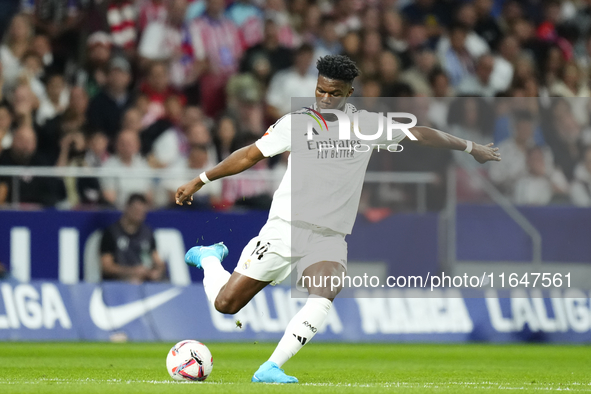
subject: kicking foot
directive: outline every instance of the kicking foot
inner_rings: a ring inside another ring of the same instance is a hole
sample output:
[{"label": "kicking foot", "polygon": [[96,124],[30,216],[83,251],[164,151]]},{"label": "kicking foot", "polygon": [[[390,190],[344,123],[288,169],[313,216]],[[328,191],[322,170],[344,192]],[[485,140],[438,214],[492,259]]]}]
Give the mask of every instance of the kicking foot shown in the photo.
[{"label": "kicking foot", "polygon": [[188,265],[193,266],[197,268],[202,268],[201,261],[203,258],[213,256],[218,258],[221,262],[227,256],[229,252],[227,247],[222,243],[224,242],[220,242],[209,246],[197,246],[193,247],[186,253],[185,257],[185,261]]},{"label": "kicking foot", "polygon": [[296,377],[286,375],[283,370],[279,368],[277,364],[271,361],[266,361],[268,362],[263,363],[253,376],[250,382],[271,383],[296,383],[299,381]]}]

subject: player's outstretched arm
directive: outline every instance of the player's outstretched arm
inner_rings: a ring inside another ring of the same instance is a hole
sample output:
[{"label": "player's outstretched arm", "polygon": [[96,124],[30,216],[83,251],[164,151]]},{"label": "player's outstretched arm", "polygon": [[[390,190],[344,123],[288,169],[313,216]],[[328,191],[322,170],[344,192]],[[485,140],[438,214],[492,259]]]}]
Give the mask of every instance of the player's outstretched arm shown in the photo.
[{"label": "player's outstretched arm", "polygon": [[[412,141],[424,146],[445,149],[467,151],[480,163],[484,163],[488,161],[500,161],[501,157],[497,147],[492,143],[486,145],[482,145],[456,137],[452,135],[429,127],[417,126],[409,130],[417,139],[417,141]],[[411,141],[407,137],[406,140]],[[469,149],[471,145],[471,150]]]},{"label": "player's outstretched arm", "polygon": [[[254,143],[234,152],[224,160],[211,169],[206,172],[206,177],[211,181],[236,174],[246,170],[254,165],[265,157]],[[179,187],[176,192],[175,196],[176,204],[181,205],[186,202],[190,205],[193,198],[193,194],[199,190],[204,184],[199,176],[189,182]]]}]

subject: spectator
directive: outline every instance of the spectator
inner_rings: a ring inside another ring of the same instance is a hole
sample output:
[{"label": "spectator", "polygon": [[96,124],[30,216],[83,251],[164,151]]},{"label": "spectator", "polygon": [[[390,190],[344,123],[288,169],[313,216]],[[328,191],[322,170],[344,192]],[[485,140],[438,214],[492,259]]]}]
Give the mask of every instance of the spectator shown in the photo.
[{"label": "spectator", "polygon": [[350,58],[356,62],[359,60],[361,44],[361,39],[359,33],[355,31],[351,31],[345,35],[342,39],[343,50],[342,54]]},{"label": "spectator", "polygon": [[548,168],[547,165],[544,151],[539,147],[531,147],[527,153],[527,174],[516,181],[514,198],[515,204],[524,205],[546,205],[554,201],[567,194],[569,185],[563,173],[553,167]]},{"label": "spectator", "polygon": [[144,126],[142,122],[142,115],[138,108],[134,107],[130,107],[124,112],[122,119],[121,129],[130,130],[136,132],[141,138],[141,134],[144,129]]},{"label": "spectator", "polygon": [[368,30],[362,35],[361,52],[361,58],[358,66],[365,77],[375,77],[379,72],[380,55],[382,54],[382,46],[381,37],[378,31],[374,30]]},{"label": "spectator", "polygon": [[320,25],[320,34],[313,44],[314,46],[314,50],[313,61],[309,72],[312,73],[316,72],[316,64],[317,60],[326,55],[337,55],[341,53],[343,48],[336,30],[336,21],[331,17],[327,16],[322,18]]},{"label": "spectator", "polygon": [[265,121],[265,107],[262,101],[262,97],[257,91],[247,90],[243,90],[238,93],[236,100],[236,106],[229,108],[228,113],[232,114],[237,119],[238,127],[238,137],[253,135],[261,137],[266,130]]},{"label": "spectator", "polygon": [[[51,165],[40,155],[36,154],[37,150],[37,141],[36,136],[33,130],[30,126],[22,125],[14,132],[12,146],[0,154],[0,166],[46,166]],[[19,197],[18,202],[23,203],[39,204],[45,206],[54,206],[61,198],[63,190],[63,184],[54,178],[22,176],[18,178],[18,193]],[[0,205],[6,203],[13,202],[13,182],[11,177],[0,177]]]},{"label": "spectator", "polygon": [[490,48],[496,48],[503,37],[503,33],[498,23],[491,13],[494,1],[492,0],[475,0],[474,4],[477,16],[476,22],[474,26],[474,32],[485,40]]},{"label": "spectator", "polygon": [[382,96],[382,88],[379,80],[375,79],[364,79],[361,90],[362,97],[358,107],[371,112],[387,112],[391,110],[381,98]]},{"label": "spectator", "polygon": [[127,60],[121,57],[116,57],[111,60],[109,64],[109,69],[105,86],[91,101],[88,110],[88,122],[90,127],[101,130],[112,140],[116,136],[120,129],[122,115],[126,109],[130,106],[133,101],[128,89],[131,79],[131,69]]},{"label": "spectator", "polygon": [[263,39],[263,15],[260,9],[253,5],[250,0],[237,0],[230,6],[226,12],[226,16],[238,27],[241,37],[246,47],[249,48],[259,44]]},{"label": "spectator", "polygon": [[387,97],[392,97],[394,94],[393,89],[399,81],[400,67],[400,63],[395,54],[386,50],[380,54],[378,63],[377,72],[374,78],[371,78],[371,73],[366,79],[377,79],[381,81],[383,94]]},{"label": "spectator", "polygon": [[436,66],[430,73],[428,77],[430,88],[432,92],[432,97],[430,101],[429,112],[429,119],[435,124],[440,125],[444,130],[448,126],[447,119],[451,98],[454,94],[453,90],[451,89],[448,76],[439,66]]},{"label": "spectator", "polygon": [[[86,205],[104,204],[104,200],[98,179],[93,177],[65,177],[64,181],[66,200],[69,207],[75,207],[81,204]],[[57,167],[63,167],[67,166],[74,167],[86,167],[90,164],[86,162],[87,154],[86,156],[87,142],[83,133],[79,129],[70,131],[63,135],[60,142],[60,152],[56,164]]]},{"label": "spectator", "polygon": [[141,34],[147,26],[151,23],[156,22],[163,23],[166,21],[168,14],[167,3],[163,0],[145,0],[139,4],[139,13],[138,27]]},{"label": "spectator", "polygon": [[[182,101],[176,96],[170,96],[165,102],[165,116],[161,118],[142,131],[140,136],[142,145],[141,151],[143,155],[149,156],[153,151],[155,141],[169,129],[178,128],[184,129],[188,124],[203,120],[204,117],[200,108],[193,106],[188,106],[182,107]],[[155,163],[157,168],[161,165]]]},{"label": "spectator", "polygon": [[104,2],[106,8],[101,14],[106,16],[106,27],[109,32],[114,46],[125,51],[126,55],[132,58],[135,52],[135,46],[138,35],[136,24],[137,13],[132,0],[108,0]]},{"label": "spectator", "polygon": [[589,89],[587,80],[575,62],[569,62],[562,67],[560,74],[560,79],[550,86],[550,93],[555,96],[568,97],[589,97],[591,92]]},{"label": "spectator", "polygon": [[514,69],[514,74],[512,82],[513,87],[517,86],[524,81],[533,76],[535,77],[539,77],[541,76],[536,69],[536,67],[532,57],[526,54],[522,54],[516,58]]},{"label": "spectator", "polygon": [[86,125],[86,114],[88,107],[88,97],[85,91],[80,87],[74,86],[70,92],[69,104],[66,110],[46,122],[43,127],[39,127],[37,131],[39,150],[50,162],[55,163],[59,154],[60,149],[59,140],[66,134],[71,131],[80,131]]},{"label": "spectator", "polygon": [[21,82],[16,87],[12,95],[12,105],[15,117],[15,120],[18,125],[22,125],[33,126],[34,122],[33,118],[34,112],[38,107],[39,103],[38,99],[32,91],[30,85],[25,82]]},{"label": "spectator", "polygon": [[292,50],[280,44],[276,23],[268,19],[265,23],[263,42],[252,47],[247,50],[242,58],[240,69],[241,73],[251,73],[261,82],[266,86],[272,77],[276,72],[284,70],[292,66],[293,62],[293,55]]},{"label": "spectator", "polygon": [[85,155],[85,162],[88,166],[95,167],[100,167],[109,159],[110,155],[108,151],[108,145],[109,141],[107,136],[102,132],[98,130],[94,130],[88,137],[88,147],[87,151]]},{"label": "spectator", "polygon": [[308,44],[304,44],[296,51],[295,58],[295,62],[293,67],[276,74],[271,81],[267,94],[267,104],[268,116],[273,119],[277,119],[291,111],[291,97],[304,97],[311,96],[316,88],[316,76],[308,73],[309,68],[312,62],[313,52],[313,48]]},{"label": "spectator", "polygon": [[487,97],[492,97],[496,94],[496,90],[492,83],[491,76],[494,65],[494,59],[490,54],[485,54],[478,59],[476,66],[475,75],[466,75],[457,86],[457,93],[463,95],[473,95]]},{"label": "spectator", "polygon": [[[511,138],[504,141],[499,144],[499,151],[503,152],[503,160],[490,168],[490,178],[502,191],[511,195],[515,194],[515,184],[521,178],[527,175],[527,152],[535,143],[533,138],[536,124],[534,118],[530,112],[522,111],[514,112],[514,134]],[[552,162],[550,153],[545,150],[545,156],[548,163]],[[551,164],[548,164],[549,169]]]},{"label": "spectator", "polygon": [[443,29],[450,24],[450,13],[448,8],[444,2],[433,0],[415,0],[402,9],[402,13],[411,24],[419,24],[427,26],[429,37],[436,37],[440,35]]},{"label": "spectator", "polygon": [[449,35],[450,37],[450,46],[444,51],[439,52],[441,64],[450,77],[451,82],[454,87],[458,85],[465,77],[474,73],[474,64],[473,59],[466,47],[466,40],[468,32],[467,28],[459,23],[451,27]]},{"label": "spectator", "polygon": [[234,152],[233,145],[234,141],[237,135],[237,126],[235,120],[229,116],[223,116],[218,122],[215,134],[213,139],[216,149],[216,156],[217,162],[220,162],[230,155],[233,150]]},{"label": "spectator", "polygon": [[[170,175],[165,178],[163,182],[163,186],[167,194],[168,205],[175,206],[175,194],[179,184],[183,184],[194,178],[195,174],[210,168],[213,160],[209,156],[210,151],[206,145],[195,144],[190,146],[187,157],[180,158],[170,167]],[[219,204],[221,200],[221,192],[223,182],[219,182],[211,188],[203,188],[195,194],[191,206],[192,208],[203,209],[211,209],[212,205]]]},{"label": "spectator", "polygon": [[[508,89],[513,79],[514,73],[514,66],[520,54],[520,49],[518,40],[513,35],[508,35],[500,40],[498,51],[498,55],[494,56],[494,64],[492,73],[490,77],[491,86],[498,92],[505,91]],[[481,0],[485,2],[489,0]]]},{"label": "spectator", "polygon": [[37,33],[33,39],[31,45],[31,50],[41,58],[43,70],[43,74],[56,73],[63,73],[65,70],[65,64],[64,59],[60,59],[54,55],[52,46],[49,35]]},{"label": "spectator", "polygon": [[74,31],[81,19],[79,3],[71,0],[23,0],[23,12],[31,16],[35,26],[36,31],[48,35],[57,45],[59,53],[72,52],[68,50],[75,46],[77,35]]},{"label": "spectator", "polygon": [[52,119],[65,111],[69,103],[69,92],[66,86],[63,75],[59,74],[48,75],[46,79],[46,85],[45,89],[47,94],[40,100],[40,104],[36,114],[36,122],[39,127],[45,125],[46,121]]},{"label": "spectator", "polygon": [[149,23],[142,35],[138,48],[138,53],[142,60],[142,63],[147,63],[151,61],[165,61],[170,62],[169,70],[170,74],[169,78],[173,86],[180,89],[186,85],[186,77],[184,68],[182,62],[182,38],[184,18],[187,6],[187,0],[172,0],[169,4],[169,9],[165,20],[156,20]]},{"label": "spectator", "polygon": [[12,112],[10,108],[6,102],[0,102],[0,158],[2,154],[2,151],[10,148],[12,144],[13,135],[12,134],[12,127],[13,117]]},{"label": "spectator", "polygon": [[[477,22],[477,13],[474,4],[470,2],[466,2],[461,5],[456,13],[455,21],[466,29],[466,36],[464,45],[466,50],[471,57],[475,59],[489,52],[490,48],[484,39],[477,34],[474,30]],[[437,45],[437,51],[440,55],[444,55],[447,52],[451,45],[450,38],[443,36],[439,41]]]},{"label": "spectator", "polygon": [[169,105],[173,105],[178,108],[172,111],[179,113],[179,118],[165,131],[154,141],[152,148],[152,153],[155,163],[154,167],[168,167],[176,161],[187,156],[189,147],[188,145],[186,131],[195,124],[187,124],[183,126],[180,121],[180,115],[182,112],[182,107],[179,99],[175,100],[171,97],[169,100]]},{"label": "spectator", "polygon": [[185,98],[170,85],[169,71],[168,66],[164,61],[155,61],[148,68],[145,81],[141,84],[140,89],[141,94],[148,98],[148,104],[147,111],[143,117],[144,124],[150,125],[157,120],[165,116],[165,102],[169,97],[174,96],[181,100],[181,104],[184,104]]},{"label": "spectator", "polygon": [[551,125],[546,125],[550,127],[546,135],[548,143],[553,152],[556,165],[562,170],[569,181],[574,178],[574,172],[575,168],[582,158],[585,143],[583,131],[581,126],[577,121],[572,109],[570,107],[564,112],[552,111]]},{"label": "spectator", "polygon": [[209,97],[204,103],[203,109],[208,116],[215,116],[225,106],[224,87],[230,76],[238,70],[239,63],[243,50],[238,30],[232,21],[224,17],[224,0],[207,0],[206,14],[190,23],[184,36],[183,46],[189,59],[194,60],[188,81],[200,78],[201,90],[201,97]]},{"label": "spectator", "polygon": [[279,33],[279,40],[282,45],[291,49],[296,48],[302,44],[301,37],[293,30],[289,13],[284,0],[266,0],[264,7],[265,19],[272,19],[277,26]]},{"label": "spectator", "polygon": [[435,67],[437,63],[437,59],[435,55],[432,51],[426,49],[420,50],[413,51],[412,57],[413,61],[413,65],[401,74],[400,80],[410,85],[417,94],[429,97],[433,95],[433,92],[429,84],[429,75]]},{"label": "spectator", "polygon": [[[102,168],[111,170],[124,172],[127,170],[148,170],[150,167],[144,158],[139,154],[140,148],[140,142],[139,137],[134,131],[124,130],[117,136],[116,149],[116,154],[105,161]],[[151,179],[145,177],[123,178],[120,177],[116,178],[103,178],[101,186],[104,196],[108,203],[112,204],[119,208],[123,208],[129,196],[135,193],[141,193],[145,195],[147,200],[151,202],[153,185]]]},{"label": "spectator", "polygon": [[24,55],[22,59],[21,78],[24,82],[26,80],[37,99],[41,101],[47,98],[45,85],[41,81],[45,74],[43,67],[42,59],[36,52],[28,50]]},{"label": "spectator", "polygon": [[[385,34],[385,47],[400,57],[404,57],[409,48],[409,46],[405,36],[405,30],[404,21],[400,14],[395,11],[390,9],[382,13],[382,28]],[[403,65],[408,66],[409,61]]]},{"label": "spectator", "polygon": [[121,219],[106,229],[102,238],[100,248],[102,273],[103,279],[127,281],[138,284],[147,281],[163,281],[166,276],[166,266],[156,250],[156,243],[153,231],[145,222],[148,206],[146,198],[140,194],[131,194],[126,202]]},{"label": "spectator", "polygon": [[33,35],[33,29],[27,16],[23,14],[17,14],[12,19],[5,36],[2,45],[0,45],[0,60],[2,64],[4,81],[9,83],[4,88],[14,87],[21,71],[21,60],[25,53],[29,48]]},{"label": "spectator", "polygon": [[109,66],[109,61],[112,51],[112,41],[110,35],[101,31],[97,31],[88,37],[86,45],[86,62],[83,68],[77,72],[77,84],[84,87],[91,99],[100,92],[106,84]]},{"label": "spectator", "polygon": [[574,179],[570,190],[571,202],[577,206],[584,207],[591,207],[591,147],[587,147],[584,152],[583,161],[577,165],[574,171]]},{"label": "spectator", "polygon": [[216,152],[215,147],[213,143],[211,134],[205,123],[201,122],[193,123],[186,129],[186,135],[188,144],[190,147],[198,145],[206,149],[208,153],[207,157],[209,161],[207,168],[212,167],[217,164],[216,157]]}]

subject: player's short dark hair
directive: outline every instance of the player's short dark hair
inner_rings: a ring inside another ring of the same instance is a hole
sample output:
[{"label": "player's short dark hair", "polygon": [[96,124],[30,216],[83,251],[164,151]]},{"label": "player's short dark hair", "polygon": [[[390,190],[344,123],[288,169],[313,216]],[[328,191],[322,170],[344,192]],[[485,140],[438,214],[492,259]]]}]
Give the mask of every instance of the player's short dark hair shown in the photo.
[{"label": "player's short dark hair", "polygon": [[147,204],[147,200],[145,196],[142,194],[138,193],[134,193],[129,196],[129,197],[126,205],[129,206],[134,203],[137,202],[142,202],[143,204]]},{"label": "player's short dark hair", "polygon": [[320,75],[330,79],[338,80],[352,83],[355,78],[360,75],[360,71],[356,64],[349,57],[342,55],[327,55],[317,60],[317,68]]}]

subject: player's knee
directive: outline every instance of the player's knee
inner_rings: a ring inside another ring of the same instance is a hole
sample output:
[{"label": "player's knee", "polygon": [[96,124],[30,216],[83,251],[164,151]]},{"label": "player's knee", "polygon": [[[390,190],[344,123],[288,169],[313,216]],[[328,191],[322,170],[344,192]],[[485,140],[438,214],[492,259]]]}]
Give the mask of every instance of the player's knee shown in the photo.
[{"label": "player's knee", "polygon": [[234,314],[241,310],[242,306],[235,302],[227,298],[218,296],[215,301],[214,305],[217,311],[221,313],[228,314]]}]

